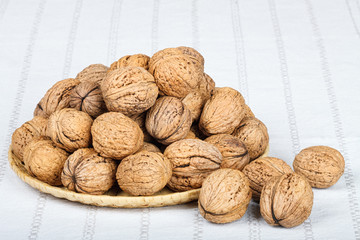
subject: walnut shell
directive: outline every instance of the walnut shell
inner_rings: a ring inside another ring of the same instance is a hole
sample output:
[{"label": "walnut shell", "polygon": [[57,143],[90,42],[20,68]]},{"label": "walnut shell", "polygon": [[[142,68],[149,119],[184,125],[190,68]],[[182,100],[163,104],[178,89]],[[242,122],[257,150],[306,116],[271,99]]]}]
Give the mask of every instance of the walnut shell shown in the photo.
[{"label": "walnut shell", "polygon": [[24,150],[24,161],[25,167],[29,174],[46,183],[50,185],[58,186],[61,185],[61,173],[65,162],[69,154],[64,150],[56,146],[48,137],[41,136],[39,137],[35,137],[32,141],[28,143]]},{"label": "walnut shell", "polygon": [[257,118],[244,118],[239,125],[232,134],[242,140],[246,146],[249,152],[250,156],[250,160],[254,160],[260,156],[264,153],[269,143],[269,137],[266,126]]},{"label": "walnut shell", "polygon": [[304,177],[295,173],[289,173],[281,176],[272,178],[269,182],[266,183],[262,191],[260,202],[260,211],[262,216],[268,224],[275,226],[280,225],[287,228],[295,227],[302,223],[310,216],[313,204],[313,194],[311,186]]},{"label": "walnut shell", "polygon": [[158,99],[153,107],[148,111],[145,124],[147,130],[151,136],[161,143],[167,145],[179,140],[185,138],[189,131],[191,126],[191,114],[189,109],[178,99],[174,97],[169,97],[165,96]]},{"label": "walnut shell", "polygon": [[231,134],[234,130],[240,123],[242,119],[245,114],[244,105],[244,100],[241,94],[234,89],[227,87],[217,89],[212,97],[206,102],[204,107],[200,118],[199,125],[200,128],[207,136],[224,133]]},{"label": "walnut shell", "polygon": [[207,101],[215,92],[215,84],[214,80],[207,74],[205,73],[204,72],[203,77],[200,81],[198,88],[198,90],[204,97]]},{"label": "walnut shell", "polygon": [[64,168],[61,175],[61,181],[64,186],[69,190],[88,194],[99,195],[103,194],[110,189],[113,185],[115,181],[115,176],[117,164],[112,159],[108,158],[104,158],[100,156],[97,152],[90,148],[83,148],[77,150],[69,156],[64,165]]},{"label": "walnut shell", "polygon": [[333,148],[325,146],[313,146],[302,150],[295,158],[293,165],[295,172],[305,177],[309,182],[312,187],[321,188],[327,188],[333,185],[337,182],[344,172],[345,164],[344,159],[340,152]]},{"label": "walnut shell", "polygon": [[164,188],[171,176],[172,171],[170,162],[162,153],[158,153],[145,151],[140,152],[129,156],[123,159],[119,165],[117,170],[116,177],[119,185],[122,190],[132,195],[142,195],[140,196],[152,195],[157,192]]},{"label": "walnut shell", "polygon": [[102,64],[92,64],[82,70],[81,72],[77,74],[76,79],[80,81],[81,82],[94,82],[99,84],[102,82],[106,75],[109,68],[106,66]]},{"label": "walnut shell", "polygon": [[48,90],[44,96],[37,105],[34,111],[34,116],[41,116],[47,118],[54,112],[61,109],[69,107],[70,97],[71,90],[77,86],[81,82],[76,79],[69,78],[56,83]]},{"label": "walnut shell", "polygon": [[194,91],[195,92],[191,92],[182,99],[182,101],[185,105],[190,111],[191,113],[191,117],[192,121],[196,121],[198,120],[200,116],[204,105],[207,100],[206,100],[200,92]]},{"label": "walnut shell", "polygon": [[164,156],[171,161],[173,169],[173,173],[168,185],[172,189],[175,191],[184,191],[199,188],[201,187],[204,180],[209,174],[220,167],[222,156],[219,150],[213,145],[203,141],[195,139],[183,139],[170,145],[165,149]]},{"label": "walnut shell", "polygon": [[143,145],[137,152],[143,151],[154,152],[161,153],[161,151],[158,147],[151,143],[145,142],[144,141]]},{"label": "walnut shell", "polygon": [[11,148],[13,153],[17,157],[22,161],[23,161],[23,155],[24,149],[29,142],[35,137],[40,136],[45,136],[46,134],[47,123],[48,119],[39,116],[35,116],[32,120],[26,122],[20,127],[15,130],[12,136]]},{"label": "walnut shell", "polygon": [[190,130],[187,135],[184,139],[198,139],[193,131]]},{"label": "walnut shell", "polygon": [[110,71],[125,67],[131,66],[132,67],[141,67],[147,70],[149,69],[148,62],[149,64],[150,57],[146,55],[142,54],[136,54],[132,55],[127,55],[112,63],[109,70]]},{"label": "walnut shell", "polygon": [[250,117],[255,118],[255,116],[251,109],[248,105],[245,104],[244,106],[245,110],[245,114],[244,118],[249,118]]},{"label": "walnut shell", "polygon": [[95,119],[93,124],[91,128],[91,132],[93,140],[93,146],[95,151],[99,152],[101,156],[115,159],[120,160],[125,157],[129,155],[134,153],[140,149],[143,144],[143,138],[144,136],[139,126],[132,120],[126,116],[121,113],[113,112],[109,112],[101,115]]},{"label": "walnut shell", "polygon": [[273,177],[280,176],[284,174],[293,172],[291,168],[287,163],[280,159],[272,157],[263,157],[257,159],[253,161],[249,164],[244,167],[243,172],[249,180],[250,186],[252,193],[253,199],[258,202],[259,201],[261,192],[264,185]]},{"label": "walnut shell", "polygon": [[180,46],[181,47],[177,47],[177,49],[181,50],[183,54],[188,56],[190,58],[199,63],[203,66],[205,61],[203,56],[196,50],[195,49],[190,47]]},{"label": "walnut shell", "polygon": [[103,94],[104,100],[109,111],[113,111],[120,112],[128,116],[142,113],[154,105],[158,95],[158,88],[155,83],[153,76],[146,70],[140,67],[125,67],[110,72],[101,84],[101,90]]},{"label": "walnut shell", "polygon": [[140,128],[143,132],[144,136],[144,142],[150,142],[154,141],[153,137],[147,132],[145,124],[147,112],[143,112],[143,113],[131,116],[129,117],[133,120],[138,124]]},{"label": "walnut shell", "polygon": [[241,218],[245,213],[251,199],[251,193],[248,181],[244,174],[238,170],[230,169],[219,169],[210,174],[204,181],[199,196],[198,207],[201,215],[208,221],[216,223],[228,223]]},{"label": "walnut shell", "polygon": [[82,82],[71,91],[70,98],[70,102],[69,104],[71,108],[75,108],[77,110],[82,111],[86,113],[95,118],[103,113],[107,111],[104,100],[103,101],[102,93],[99,86],[96,82]]},{"label": "walnut shell", "polygon": [[214,146],[218,148],[221,153],[223,157],[221,164],[221,168],[229,168],[236,169],[241,171],[250,161],[250,157],[246,148],[246,147],[241,140],[231,135],[227,134],[220,134],[211,136],[204,140],[204,141],[214,145]]},{"label": "walnut shell", "polygon": [[55,145],[69,152],[72,152],[79,148],[84,148],[88,147],[91,143],[91,135],[90,131],[93,120],[87,113],[70,108],[66,108],[61,110],[54,112],[50,117],[48,121],[47,130],[47,135],[54,141]]}]

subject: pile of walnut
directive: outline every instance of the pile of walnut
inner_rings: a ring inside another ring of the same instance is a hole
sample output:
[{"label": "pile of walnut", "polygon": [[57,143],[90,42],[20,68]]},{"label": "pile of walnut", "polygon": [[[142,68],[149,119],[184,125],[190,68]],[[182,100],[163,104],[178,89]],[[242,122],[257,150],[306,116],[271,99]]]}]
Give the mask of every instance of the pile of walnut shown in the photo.
[{"label": "pile of walnut", "polygon": [[251,199],[260,203],[261,214],[269,224],[291,227],[301,224],[310,214],[313,202],[313,193],[311,187],[325,188],[334,184],[344,172],[344,160],[340,153],[332,148],[319,146],[305,149],[296,156],[294,163],[295,172],[281,159],[270,157],[259,158],[268,147],[269,139],[266,126],[256,118],[238,91],[228,87],[216,88],[213,79],[204,72],[204,59],[200,53],[188,47],[162,49],[151,57],[141,54],[125,56],[112,64],[109,68],[101,64],[90,65],[78,74],[75,79],[65,79],[52,86],[36,106],[33,119],[25,123],[15,131],[12,137],[12,151],[24,164],[29,174],[50,185],[63,186],[72,191],[90,194],[103,194],[113,187],[116,180],[121,190],[135,196],[149,196],[167,187],[177,192],[200,188],[199,209],[202,216],[211,222],[226,223],[242,218]]}]

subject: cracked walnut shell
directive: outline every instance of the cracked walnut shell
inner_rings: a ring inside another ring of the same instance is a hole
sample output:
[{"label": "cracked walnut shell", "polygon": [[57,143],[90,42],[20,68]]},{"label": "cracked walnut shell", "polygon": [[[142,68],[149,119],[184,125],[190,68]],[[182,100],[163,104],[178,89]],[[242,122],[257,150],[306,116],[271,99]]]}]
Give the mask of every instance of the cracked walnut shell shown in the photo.
[{"label": "cracked walnut shell", "polygon": [[116,169],[117,165],[113,159],[101,157],[97,152],[90,148],[83,148],[77,150],[72,154],[68,158],[65,162],[63,170],[61,176],[61,181],[64,186],[69,190],[88,194],[99,195],[103,194],[110,189],[113,185],[115,181],[115,177]]},{"label": "cracked walnut shell", "polygon": [[132,195],[141,196],[147,196],[152,195],[157,192],[164,188],[168,182],[171,176],[172,171],[170,162],[162,153],[158,153],[146,151],[142,151],[135,154],[129,156],[123,159],[119,165],[117,170],[116,177],[119,185],[122,190]]},{"label": "cracked walnut shell", "polygon": [[210,174],[204,181],[199,195],[198,206],[200,213],[206,220],[216,223],[228,223],[241,218],[245,213],[251,199],[251,193],[248,181],[244,174],[238,170],[230,169],[219,169]]},{"label": "cracked walnut shell", "polygon": [[185,138],[190,130],[191,124],[191,114],[189,109],[178,99],[174,97],[169,97],[165,96],[158,99],[153,107],[148,111],[146,119],[146,128],[149,134],[153,137],[159,142],[163,144],[168,145],[174,142]]},{"label": "cracked walnut shell", "polygon": [[272,178],[269,182],[266,183],[262,191],[260,201],[260,211],[262,216],[268,224],[275,226],[282,226],[288,228],[294,227],[299,225],[302,223],[310,216],[313,204],[313,194],[311,186],[305,178],[295,173],[289,173],[281,176]]},{"label": "cracked walnut shell", "polygon": [[244,167],[243,172],[249,180],[250,186],[252,193],[253,198],[255,201],[259,201],[262,189],[265,184],[273,177],[280,176],[284,174],[293,172],[291,168],[287,163],[280,159],[272,157],[263,157],[257,159],[253,161],[249,164]]},{"label": "cracked walnut shell", "polygon": [[79,148],[84,148],[88,147],[91,143],[91,135],[90,131],[93,120],[87,113],[70,108],[66,108],[61,110],[54,112],[50,117],[48,121],[47,130],[47,135],[54,141],[55,145],[69,152],[72,152]]},{"label": "cracked walnut shell", "polygon": [[112,63],[109,70],[110,71],[121,68],[130,66],[133,67],[141,67],[147,70],[148,70],[149,66],[148,65],[150,58],[150,57],[144,54],[136,54],[132,55],[127,55]]},{"label": "cracked walnut shell", "polygon": [[25,167],[29,174],[46,183],[50,185],[57,186],[61,185],[61,173],[65,162],[69,154],[64,150],[56,146],[48,137],[40,136],[41,137],[36,137],[25,147],[24,152],[24,161]]},{"label": "cracked walnut shell", "polygon": [[144,135],[137,123],[128,117],[121,113],[115,112],[109,112],[101,115],[95,119],[93,124],[91,128],[91,132],[93,140],[93,146],[95,151],[99,152],[101,156],[110,158],[120,160],[125,157],[136,152],[142,147]]},{"label": "cracked walnut shell", "polygon": [[100,84],[102,82],[106,75],[109,68],[106,66],[102,64],[92,64],[82,70],[81,72],[77,74],[76,79],[80,81],[81,82],[92,82]]},{"label": "cracked walnut shell", "polygon": [[158,87],[157,87],[153,77],[148,71],[140,67],[124,67],[110,72],[101,84],[101,90],[107,107],[109,111],[120,112],[128,116],[139,114],[147,110],[154,105],[158,95]]},{"label": "cracked walnut shell", "polygon": [[337,182],[344,172],[345,164],[344,159],[340,152],[333,148],[325,146],[313,146],[302,150],[295,158],[293,163],[294,171],[299,174],[305,177],[309,182],[312,187],[319,188],[327,188],[333,185]]},{"label": "cracked walnut shell", "polygon": [[193,139],[184,139],[171,144],[164,150],[164,156],[171,161],[173,169],[173,173],[168,185],[173,191],[183,191],[200,188],[205,178],[213,171],[219,169],[222,160],[222,156],[219,150],[213,145],[201,140]]}]

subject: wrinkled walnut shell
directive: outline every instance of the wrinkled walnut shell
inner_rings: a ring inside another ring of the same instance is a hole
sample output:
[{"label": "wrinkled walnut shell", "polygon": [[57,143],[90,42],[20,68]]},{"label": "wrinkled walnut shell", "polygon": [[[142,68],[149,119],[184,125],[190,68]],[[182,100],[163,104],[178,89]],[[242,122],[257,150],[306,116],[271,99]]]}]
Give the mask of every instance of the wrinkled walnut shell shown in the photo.
[{"label": "wrinkled walnut shell", "polygon": [[191,92],[182,99],[182,101],[190,111],[191,113],[192,122],[193,121],[197,121],[201,115],[202,109],[206,101],[203,96],[200,92],[194,91],[195,92]]},{"label": "wrinkled walnut shell", "polygon": [[165,149],[164,156],[171,161],[173,169],[173,173],[168,185],[173,191],[183,191],[200,188],[205,178],[212,172],[220,167],[222,156],[219,150],[213,145],[197,139],[183,139],[170,145]]},{"label": "wrinkled walnut shell", "polygon": [[260,202],[260,211],[262,216],[268,224],[275,226],[280,225],[287,228],[295,227],[302,223],[310,216],[313,204],[313,194],[311,186],[304,177],[295,173],[289,173],[281,176],[272,178],[269,182],[266,183],[262,191]]},{"label": "wrinkled walnut shell", "polygon": [[109,68],[106,66],[102,64],[92,64],[82,70],[81,72],[77,74],[76,79],[80,81],[81,82],[94,82],[99,84],[102,82],[106,75]]},{"label": "wrinkled walnut shell", "polygon": [[150,142],[154,141],[153,137],[147,132],[145,124],[147,112],[143,112],[143,113],[136,115],[130,116],[130,118],[138,124],[140,128],[143,132],[144,136],[144,142]]},{"label": "wrinkled walnut shell", "polygon": [[280,159],[272,157],[263,157],[257,159],[253,161],[244,168],[243,172],[249,180],[250,186],[252,193],[253,199],[258,202],[260,198],[261,192],[264,185],[273,177],[280,176],[284,174],[293,172],[291,168],[287,163]]},{"label": "wrinkled walnut shell", "polygon": [[64,168],[61,175],[61,180],[63,185],[69,190],[88,194],[99,195],[103,194],[110,189],[113,185],[115,181],[115,176],[117,164],[113,160],[109,158],[103,158],[96,152],[92,149],[88,148],[83,148],[77,150],[69,156],[64,165]]},{"label": "wrinkled walnut shell", "polygon": [[139,126],[132,120],[126,116],[121,113],[113,112],[109,112],[101,115],[95,119],[93,124],[91,128],[91,132],[93,140],[93,146],[95,151],[99,152],[101,156],[119,160],[129,155],[134,153],[140,149],[143,144],[143,134]]},{"label": "wrinkled walnut shell", "polygon": [[150,152],[146,151],[142,151],[140,152],[129,156],[123,159],[119,165],[117,170],[116,177],[119,185],[122,190],[132,195],[141,196],[145,196],[152,195],[157,192],[164,188],[167,183],[170,179],[172,170],[170,161],[161,153]]},{"label": "wrinkled walnut shell", "polygon": [[295,172],[305,177],[309,182],[312,187],[321,188],[327,188],[333,185],[337,182],[344,172],[345,164],[344,159],[340,152],[330,147],[324,146],[313,146],[302,150],[295,158],[293,165]]},{"label": "wrinkled walnut shell", "polygon": [[125,67],[131,66],[132,67],[141,67],[147,70],[149,69],[148,62],[149,64],[150,57],[146,55],[142,54],[136,54],[132,55],[127,55],[112,63],[109,70],[110,71]]},{"label": "wrinkled walnut shell", "polygon": [[180,46],[181,47],[177,47],[177,49],[181,50],[184,55],[186,55],[193,60],[198,62],[199,63],[203,66],[205,61],[203,56],[196,50],[195,49],[190,47]]},{"label": "wrinkled walnut shell", "polygon": [[245,110],[245,113],[244,118],[250,118],[248,117],[255,118],[255,116],[251,109],[248,105],[245,104],[244,106]]},{"label": "wrinkled walnut shell", "polygon": [[144,151],[161,153],[161,151],[158,147],[151,143],[145,142],[144,141],[143,146],[136,152]]},{"label": "wrinkled walnut shell", "polygon": [[241,218],[245,213],[251,199],[251,193],[248,181],[244,174],[238,170],[228,169],[219,169],[210,174],[205,180],[200,191],[198,206],[201,215],[208,221],[216,223],[228,223]]}]

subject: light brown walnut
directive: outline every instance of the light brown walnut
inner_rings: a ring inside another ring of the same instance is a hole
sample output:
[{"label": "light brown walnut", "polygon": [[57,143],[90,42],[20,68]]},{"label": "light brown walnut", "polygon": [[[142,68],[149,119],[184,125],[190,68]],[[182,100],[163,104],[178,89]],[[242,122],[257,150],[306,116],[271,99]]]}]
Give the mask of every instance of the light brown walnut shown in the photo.
[{"label": "light brown walnut", "polygon": [[54,112],[61,109],[69,107],[71,90],[77,86],[80,82],[79,80],[70,78],[58,82],[53,85],[46,93],[37,105],[34,111],[34,116],[41,116],[47,118]]},{"label": "light brown walnut", "polygon": [[119,160],[129,155],[134,153],[140,149],[143,144],[144,135],[137,123],[136,123],[128,117],[121,113],[113,112],[109,112],[101,115],[95,119],[93,124],[91,128],[91,132],[93,141],[93,146],[95,151],[99,152],[101,156]]},{"label": "light brown walnut", "polygon": [[223,157],[221,164],[221,168],[227,168],[236,169],[241,171],[250,161],[250,157],[247,150],[245,145],[243,144],[241,140],[231,135],[227,134],[219,134],[211,136],[204,140],[206,142],[212,144],[219,149]]},{"label": "light brown walnut", "polygon": [[154,105],[158,95],[158,88],[151,74],[143,68],[139,67],[126,67],[114,70],[109,73],[101,84],[101,90],[107,107],[109,111],[120,112],[128,116],[139,114],[147,110]]},{"label": "light brown walnut", "polygon": [[260,211],[262,216],[268,224],[275,226],[282,226],[288,228],[294,227],[299,225],[305,221],[310,216],[313,204],[313,194],[311,186],[305,178],[295,173],[289,173],[281,176],[272,178],[269,182],[266,183],[262,191],[260,202]]},{"label": "light brown walnut", "polygon": [[249,152],[250,156],[250,160],[254,160],[260,156],[264,153],[269,143],[269,137],[266,126],[259,119],[255,118],[244,118],[239,125],[232,134],[242,140],[246,146]]},{"label": "light brown walnut", "polygon": [[186,139],[198,139],[193,131],[190,130],[185,138]]},{"label": "light brown walnut", "polygon": [[72,152],[79,148],[85,148],[91,145],[91,135],[90,131],[93,121],[91,117],[87,113],[70,108],[66,108],[61,110],[54,112],[50,117],[48,121],[47,130],[47,135],[54,141],[55,145],[69,152]]},{"label": "light brown walnut", "polygon": [[198,90],[204,97],[207,101],[215,92],[215,84],[214,80],[207,74],[205,73],[204,72],[203,77],[200,81],[198,88]]},{"label": "light brown walnut", "polygon": [[41,136],[35,137],[32,141],[28,143],[24,150],[24,161],[25,167],[29,174],[46,183],[50,185],[57,186],[61,186],[61,173],[65,162],[69,154],[64,150],[58,147],[47,137]]},{"label": "light brown walnut", "polygon": [[145,124],[146,119],[147,111],[140,114],[130,116],[130,118],[136,122],[139,126],[142,131],[143,131],[144,137],[144,142],[153,142],[154,140],[152,136],[147,132]]},{"label": "light brown walnut", "polygon": [[143,151],[154,152],[162,153],[161,152],[161,150],[155,145],[151,143],[146,142],[145,141],[143,145],[137,152]]},{"label": "light brown walnut", "polygon": [[273,177],[280,176],[284,174],[293,172],[291,168],[287,163],[280,159],[272,157],[263,157],[257,159],[253,161],[249,164],[244,167],[243,172],[249,180],[250,186],[252,193],[253,199],[258,202],[260,198],[261,192],[264,185]]},{"label": "light brown walnut", "polygon": [[219,169],[222,159],[221,152],[213,145],[201,140],[193,139],[183,139],[172,144],[167,147],[164,152],[165,157],[171,161],[173,169],[173,174],[168,185],[173,191],[183,191],[200,188],[205,178],[213,171]]},{"label": "light brown walnut", "polygon": [[199,63],[203,66],[205,61],[203,56],[196,50],[195,49],[190,47],[181,46],[176,48],[183,52],[183,54],[187,56],[193,60],[198,62]]},{"label": "light brown walnut", "polygon": [[94,82],[99,84],[102,82],[106,75],[109,68],[106,66],[102,64],[92,64],[82,70],[81,72],[77,74],[76,79],[80,81],[81,82]]},{"label": "light brown walnut", "polygon": [[190,111],[191,113],[191,115],[192,121],[196,121],[198,120],[200,116],[204,105],[206,101],[206,100],[203,95],[199,92],[197,91],[193,91],[186,95],[182,100],[182,101]]},{"label": "light brown walnut", "polygon": [[132,195],[143,196],[152,195],[165,187],[171,176],[172,171],[170,162],[162,153],[158,153],[146,151],[142,151],[135,154],[129,156],[123,159],[119,165],[117,170],[116,177],[119,185],[122,190]]},{"label": "light brown walnut", "polygon": [[210,174],[203,183],[200,193],[198,203],[198,207],[201,215],[207,220],[214,223],[228,223],[240,219],[245,213],[251,199],[251,193],[248,181],[244,174],[238,170],[230,169],[219,169]]},{"label": "light brown walnut", "polygon": [[150,57],[144,54],[135,54],[133,55],[127,55],[112,63],[109,69],[109,71],[110,71],[121,68],[130,66],[133,67],[141,67],[147,70],[149,69],[148,63],[149,64]]},{"label": "light brown walnut", "polygon": [[90,148],[83,148],[77,150],[69,156],[64,165],[64,168],[61,175],[61,180],[63,185],[69,190],[84,193],[95,195],[99,195],[103,194],[107,191],[114,185],[115,179],[116,169],[117,165],[113,159],[101,157],[97,152]]},{"label": "light brown walnut", "polygon": [[319,188],[327,188],[333,185],[337,182],[344,172],[345,164],[344,158],[339,151],[333,148],[325,146],[313,146],[302,150],[299,154],[296,155],[293,165],[295,172],[305,177],[309,182],[312,187]]},{"label": "light brown walnut", "polygon": [[19,158],[22,162],[23,160],[23,155],[24,149],[29,142],[35,137],[40,136],[46,136],[47,123],[48,119],[39,116],[35,116],[32,120],[25,122],[23,125],[16,129],[12,135],[11,149],[15,156]]},{"label": "light brown walnut", "polygon": [[251,109],[248,105],[245,104],[244,109],[245,107],[245,114],[244,118],[249,118],[250,117],[254,118],[255,116]]}]

